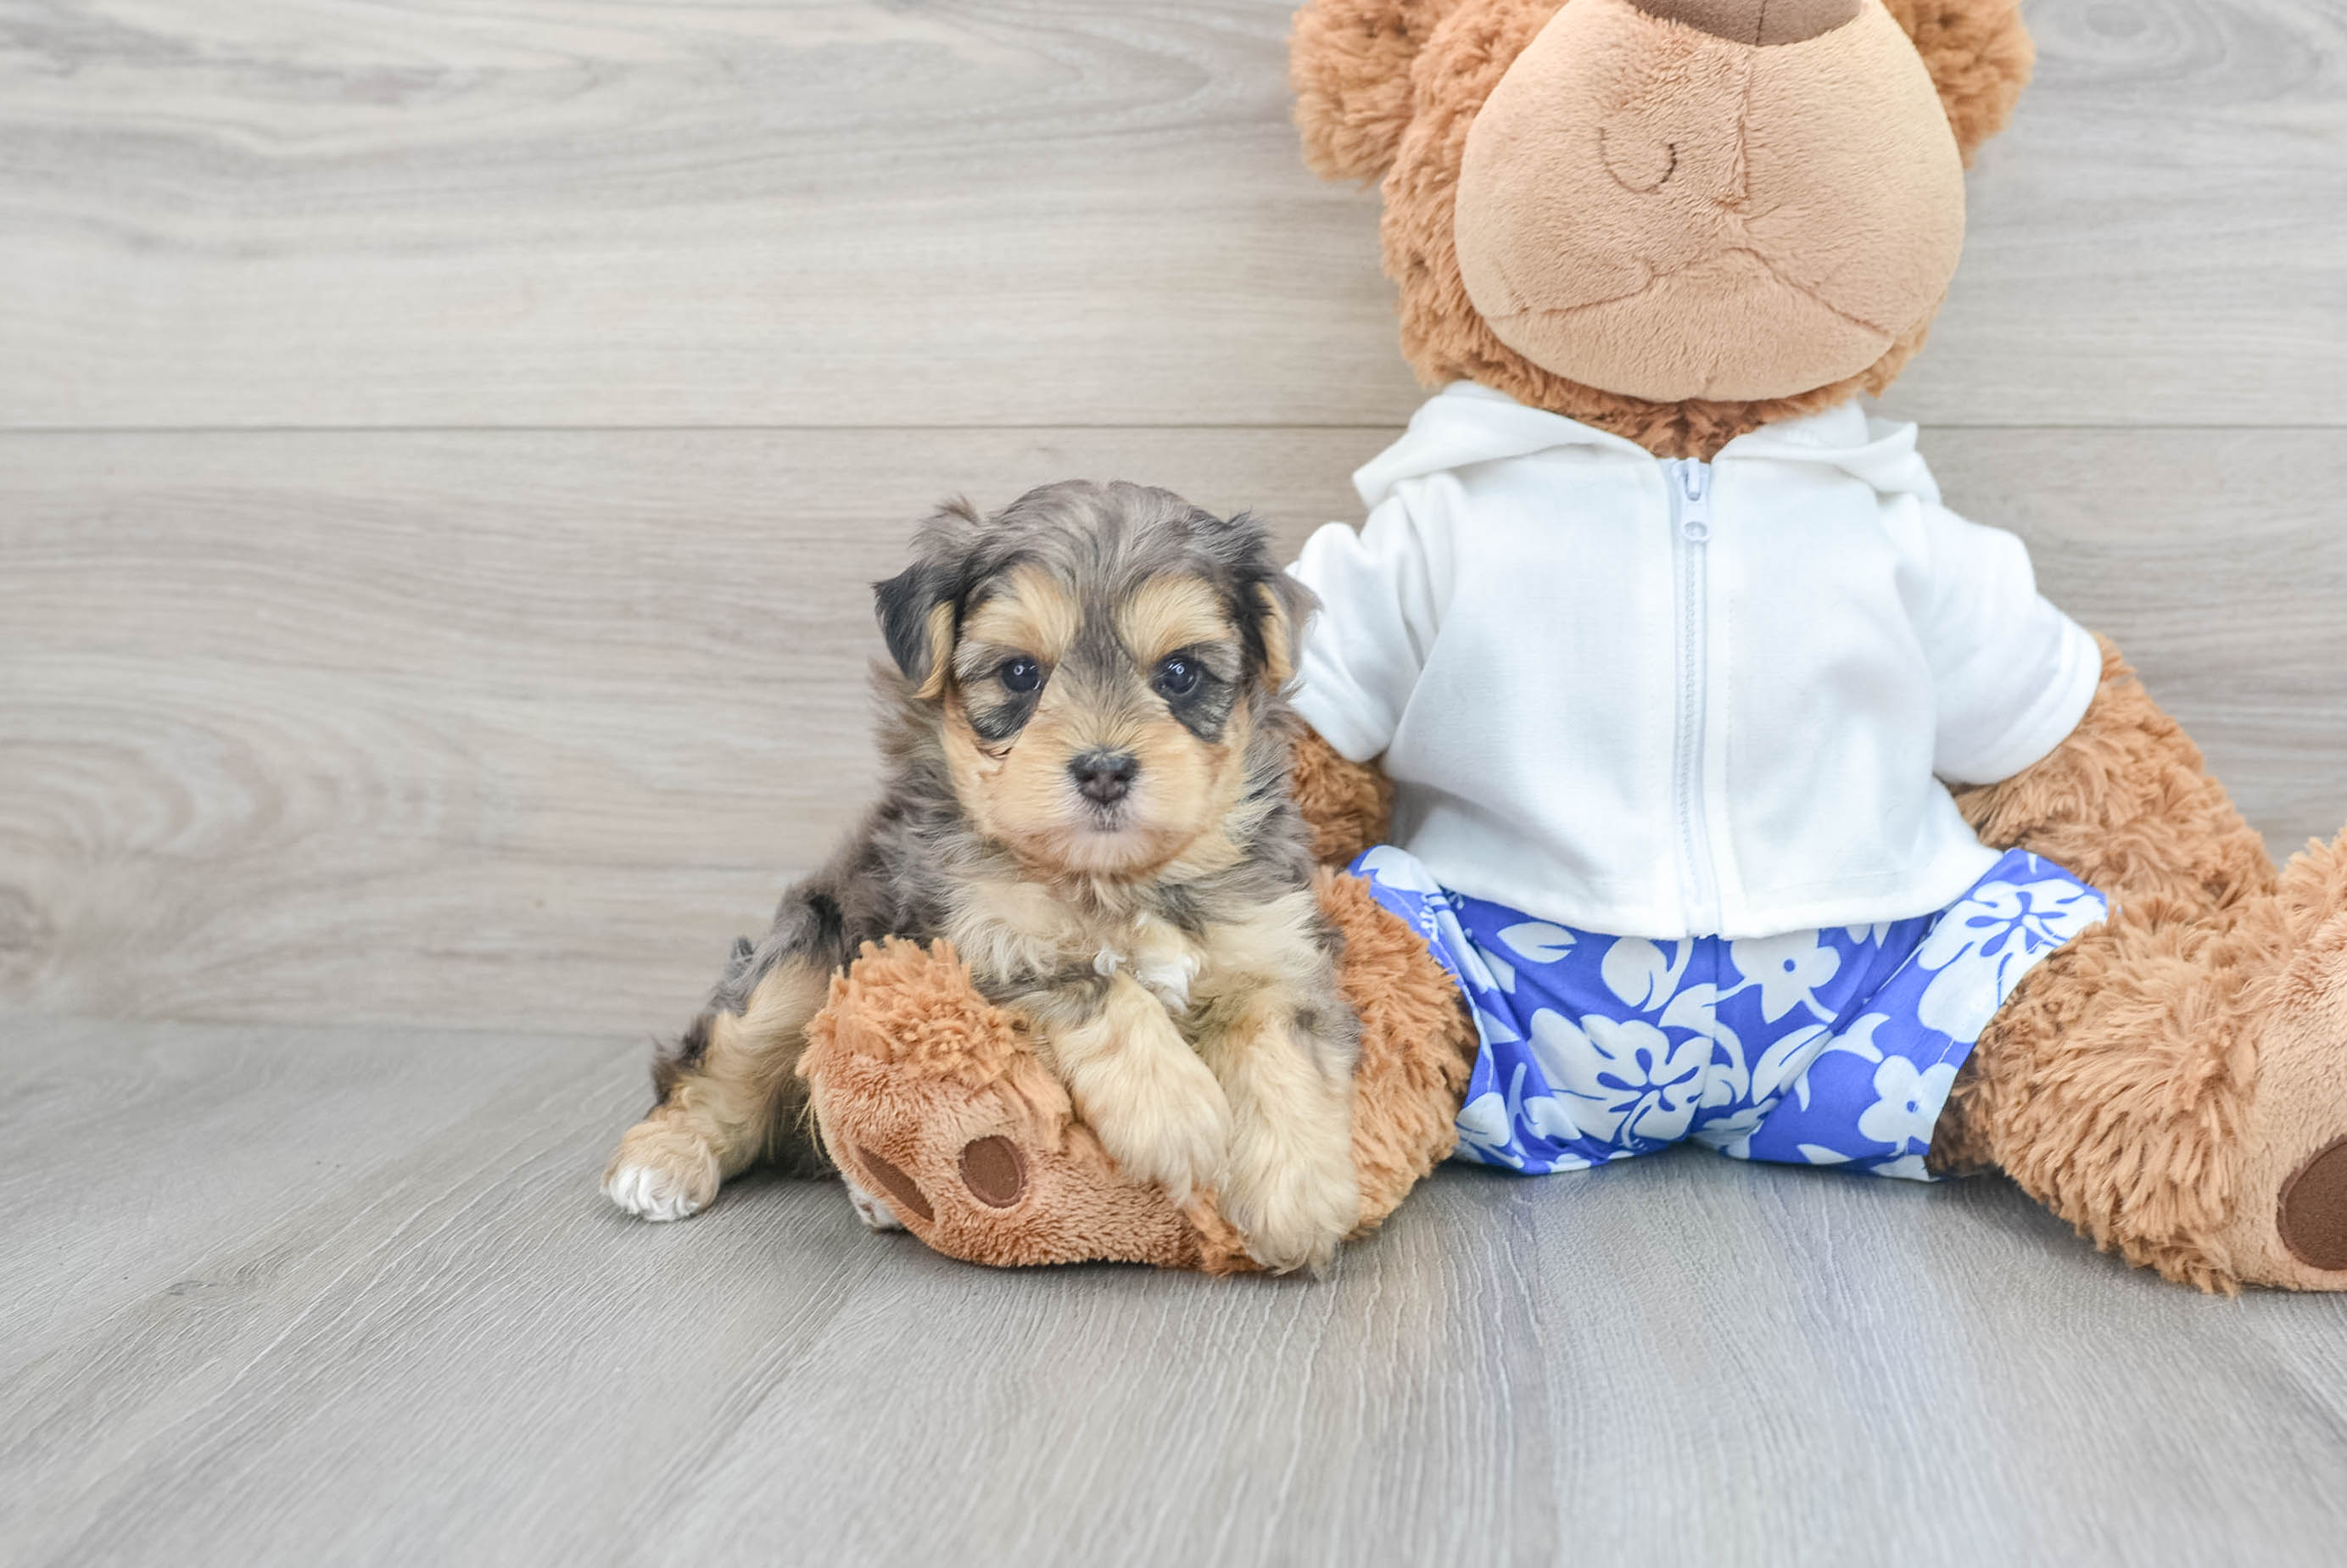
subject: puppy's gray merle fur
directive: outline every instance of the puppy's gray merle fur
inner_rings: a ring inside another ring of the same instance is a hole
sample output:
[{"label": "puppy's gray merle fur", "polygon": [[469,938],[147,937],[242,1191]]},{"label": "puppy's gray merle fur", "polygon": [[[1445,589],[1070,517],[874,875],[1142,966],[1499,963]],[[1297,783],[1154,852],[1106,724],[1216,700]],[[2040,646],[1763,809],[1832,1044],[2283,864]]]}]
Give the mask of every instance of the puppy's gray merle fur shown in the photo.
[{"label": "puppy's gray merle fur", "polygon": [[875,590],[893,668],[877,668],[887,786],[881,802],[826,868],[787,893],[765,938],[740,944],[706,1010],[654,1065],[658,1104],[621,1142],[605,1178],[613,1201],[647,1219],[682,1218],[711,1202],[723,1179],[763,1159],[820,1171],[794,1068],[831,976],[882,936],[951,939],[989,999],[1023,1012],[1081,1115],[1127,1174],[1162,1184],[1176,1201],[1209,1187],[1267,1268],[1320,1267],[1358,1217],[1348,1120],[1358,1026],[1336,985],[1341,939],[1317,909],[1307,831],[1286,792],[1292,717],[1282,700],[1311,599],[1277,568],[1262,528],[1245,518],[1222,520],[1161,489],[1073,482],[1037,489],[990,519],[950,505],[919,530],[912,566]]}]

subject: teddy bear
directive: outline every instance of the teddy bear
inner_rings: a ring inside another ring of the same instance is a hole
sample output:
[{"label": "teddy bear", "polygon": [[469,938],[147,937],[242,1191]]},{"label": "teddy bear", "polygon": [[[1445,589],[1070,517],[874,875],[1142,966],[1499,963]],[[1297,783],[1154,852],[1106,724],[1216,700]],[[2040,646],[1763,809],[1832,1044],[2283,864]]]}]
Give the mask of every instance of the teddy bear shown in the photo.
[{"label": "teddy bear", "polygon": [[[2013,112],[2033,59],[2015,0],[1312,0],[1295,17],[1290,69],[1307,161],[1324,177],[1382,181],[1384,267],[1398,290],[1403,354],[1433,395],[1400,441],[1357,475],[1368,520],[1316,533],[1293,569],[1322,600],[1298,677],[1292,787],[1317,835],[1323,905],[1346,938],[1344,989],[1364,1020],[1353,1143],[1367,1232],[1450,1155],[1533,1173],[1579,1169],[1673,1143],[1900,1179],[2000,1170],[2097,1246],[2198,1288],[2347,1289],[2347,841],[2314,845],[2280,868],[2120,654],[2040,598],[2020,541],[1946,509],[1908,427],[1864,413],[1922,344],[1962,248],[1964,167]],[[799,1067],[826,1149],[899,1222],[945,1254],[992,1265],[1116,1258],[1230,1274],[1252,1265],[1208,1193],[1180,1205],[1117,1173],[1010,1017],[978,997],[950,950],[888,943],[837,979]]]}]

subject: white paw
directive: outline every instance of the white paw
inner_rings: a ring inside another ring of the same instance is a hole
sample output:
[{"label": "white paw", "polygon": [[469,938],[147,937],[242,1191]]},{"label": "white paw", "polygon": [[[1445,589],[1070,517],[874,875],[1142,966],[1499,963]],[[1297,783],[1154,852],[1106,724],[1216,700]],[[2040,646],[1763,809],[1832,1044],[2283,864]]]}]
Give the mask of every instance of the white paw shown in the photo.
[{"label": "white paw", "polygon": [[907,1228],[884,1201],[863,1187],[853,1177],[843,1173],[843,1179],[849,1200],[858,1216],[868,1228],[875,1232],[902,1231]]},{"label": "white paw", "polygon": [[630,1214],[649,1221],[662,1222],[687,1218],[708,1205],[716,1194],[721,1174],[714,1155],[703,1153],[697,1169],[689,1158],[672,1154],[658,1159],[622,1158],[615,1162],[605,1179],[602,1189],[614,1204]]},{"label": "white paw", "polygon": [[1245,1238],[1250,1255],[1266,1269],[1279,1274],[1303,1269],[1320,1274],[1333,1259],[1339,1244],[1359,1221],[1359,1195],[1348,1148],[1320,1151],[1317,1157],[1292,1148],[1283,1151],[1267,1137],[1242,1138],[1232,1154],[1230,1177],[1219,1199],[1224,1214]]},{"label": "white paw", "polygon": [[1136,959],[1133,970],[1134,979],[1163,1003],[1170,1014],[1178,1017],[1188,1012],[1191,987],[1201,966],[1196,955],[1185,952]]},{"label": "white paw", "polygon": [[1161,1002],[1172,1017],[1180,1018],[1189,1010],[1192,988],[1203,965],[1202,954],[1177,929],[1151,915],[1142,914],[1134,917],[1133,944],[1127,962],[1133,979]]}]

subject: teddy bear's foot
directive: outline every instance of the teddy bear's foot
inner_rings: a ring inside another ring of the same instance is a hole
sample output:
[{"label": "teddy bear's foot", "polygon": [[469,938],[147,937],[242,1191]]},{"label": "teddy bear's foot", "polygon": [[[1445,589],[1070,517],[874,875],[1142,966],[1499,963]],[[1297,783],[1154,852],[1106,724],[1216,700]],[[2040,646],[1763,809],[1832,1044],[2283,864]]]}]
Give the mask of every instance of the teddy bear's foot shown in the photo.
[{"label": "teddy bear's foot", "polygon": [[2275,891],[2215,912],[2152,894],[2123,902],[2108,924],[2081,936],[2031,974],[1983,1038],[1957,1088],[1932,1158],[1941,1169],[1993,1162],[2098,1245],[2180,1282],[2227,1293],[2247,1283],[2307,1290],[2347,1290],[2347,849],[2334,843],[2294,860]]},{"label": "teddy bear's foot", "polygon": [[1379,906],[1358,879],[1325,873],[1317,885],[1323,909],[1345,935],[1344,991],[1362,1020],[1361,1047],[1349,1115],[1350,1170],[1321,1173],[1322,1214],[1306,1205],[1302,1239],[1251,1245],[1208,1194],[1177,1207],[1159,1186],[1128,1179],[1074,1114],[1068,1091],[1034,1054],[1019,1019],[986,1002],[950,948],[895,940],[865,949],[809,1025],[799,1072],[809,1087],[808,1110],[868,1225],[890,1216],[934,1249],[964,1260],[998,1266],[1092,1260],[1136,1261],[1225,1275],[1324,1263],[1347,1226],[1357,1235],[1374,1228],[1453,1145],[1455,1115],[1475,1055],[1476,1034],[1451,980],[1409,926]]},{"label": "teddy bear's foot", "polygon": [[2235,1277],[2246,1282],[2305,1290],[2347,1290],[2347,839],[2311,848],[2287,866],[2271,905],[2245,914],[2241,939],[2275,955],[2270,974],[2248,988],[2244,999],[2251,1010],[2248,1037],[2256,1049],[2255,1090],[2242,1113],[2231,1214],[2216,1245]]},{"label": "teddy bear's foot", "polygon": [[1092,1260],[1128,1261],[1224,1271],[1251,1266],[1235,1236],[1201,1204],[1188,1215],[1156,1187],[1122,1177],[1091,1132],[1075,1120],[1067,1091],[1033,1054],[1020,1020],[983,1000],[948,945],[929,948],[895,940],[866,951],[834,986],[830,1001],[812,1024],[800,1067],[825,1149],[843,1171],[859,1212],[874,1229],[906,1228],[933,1249],[967,1261],[1002,1266]]}]

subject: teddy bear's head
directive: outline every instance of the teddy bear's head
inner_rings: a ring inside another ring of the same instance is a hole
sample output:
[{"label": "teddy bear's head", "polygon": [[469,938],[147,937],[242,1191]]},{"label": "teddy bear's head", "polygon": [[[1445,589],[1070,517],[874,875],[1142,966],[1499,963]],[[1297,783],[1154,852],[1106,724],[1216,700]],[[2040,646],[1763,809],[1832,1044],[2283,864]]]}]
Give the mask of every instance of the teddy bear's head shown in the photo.
[{"label": "teddy bear's head", "polygon": [[1664,455],[1707,455],[1737,433],[1882,389],[1920,344],[1955,267],[1963,231],[1963,165],[2007,118],[2033,60],[2015,0],[1315,0],[1297,15],[1290,63],[1307,160],[1329,177],[1383,178],[1385,267],[1399,287],[1404,352],[1430,385],[1464,378],[1630,437]]}]

